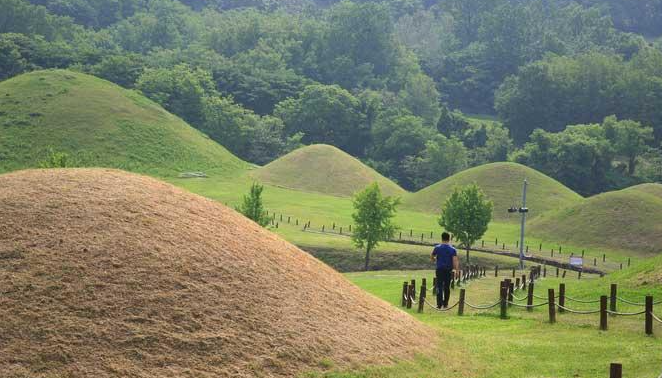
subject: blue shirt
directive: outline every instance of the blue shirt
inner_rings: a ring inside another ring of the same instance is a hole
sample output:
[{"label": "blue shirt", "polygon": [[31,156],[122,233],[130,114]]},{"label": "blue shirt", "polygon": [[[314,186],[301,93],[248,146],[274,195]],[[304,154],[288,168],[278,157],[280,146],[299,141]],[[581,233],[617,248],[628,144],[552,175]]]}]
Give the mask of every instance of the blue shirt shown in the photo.
[{"label": "blue shirt", "polygon": [[453,257],[457,255],[456,249],[448,244],[440,244],[436,245],[431,255],[438,257],[436,259],[436,269],[453,269]]}]

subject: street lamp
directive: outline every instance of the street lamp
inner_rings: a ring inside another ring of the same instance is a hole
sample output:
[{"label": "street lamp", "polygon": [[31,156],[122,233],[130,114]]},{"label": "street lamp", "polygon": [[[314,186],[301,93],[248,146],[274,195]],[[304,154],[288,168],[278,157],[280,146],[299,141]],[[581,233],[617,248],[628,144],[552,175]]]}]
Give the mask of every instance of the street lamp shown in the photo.
[{"label": "street lamp", "polygon": [[507,209],[508,213],[521,213],[521,222],[520,239],[519,246],[520,250],[519,255],[519,261],[520,269],[524,270],[524,241],[525,225],[526,215],[529,210],[526,206],[527,179],[525,179],[523,184],[522,201],[522,206],[518,208],[519,207],[512,207]]}]

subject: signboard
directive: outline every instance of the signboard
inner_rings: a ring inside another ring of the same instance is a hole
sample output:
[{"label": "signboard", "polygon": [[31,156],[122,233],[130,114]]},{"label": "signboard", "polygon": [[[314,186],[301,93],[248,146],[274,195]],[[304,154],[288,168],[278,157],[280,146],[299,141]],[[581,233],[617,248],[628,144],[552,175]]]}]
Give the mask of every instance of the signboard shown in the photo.
[{"label": "signboard", "polygon": [[583,266],[583,258],[579,257],[570,257],[570,265],[575,266]]}]

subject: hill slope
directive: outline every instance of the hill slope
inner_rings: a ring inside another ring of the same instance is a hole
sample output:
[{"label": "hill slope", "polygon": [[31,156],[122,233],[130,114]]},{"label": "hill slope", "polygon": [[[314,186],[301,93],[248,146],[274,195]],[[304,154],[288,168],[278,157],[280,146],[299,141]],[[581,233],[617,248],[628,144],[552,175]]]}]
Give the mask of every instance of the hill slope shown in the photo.
[{"label": "hill slope", "polygon": [[647,184],[642,184],[634,186],[628,189],[630,189],[635,190],[640,192],[649,194],[653,195],[662,199],[662,184],[654,183],[645,183]]},{"label": "hill slope", "polygon": [[217,173],[229,173],[246,168],[246,164],[219,145],[143,96],[93,76],[61,70],[51,70],[29,73],[0,83],[0,172],[39,166],[40,162],[47,158],[49,147],[58,152],[67,152],[81,166],[93,166],[110,167],[162,175],[173,175],[183,171],[213,171]]},{"label": "hill slope", "polygon": [[408,196],[404,201],[404,205],[413,209],[426,212],[439,212],[442,204],[457,186],[462,186],[475,183],[481,187],[486,194],[494,203],[494,219],[502,221],[519,221],[518,215],[509,215],[506,210],[513,205],[520,206],[523,180],[528,179],[527,206],[530,210],[529,217],[535,217],[548,210],[580,201],[580,196],[555,180],[537,171],[522,165],[514,163],[493,163],[465,170]]},{"label": "hill slope", "polygon": [[622,250],[629,249],[647,252],[662,252],[662,198],[642,191],[640,187],[633,187],[624,190],[605,193],[591,197],[574,205],[544,214],[531,222],[530,230],[533,235],[552,236],[559,242],[571,242],[576,245],[597,246],[609,247]]},{"label": "hill slope", "polygon": [[267,377],[294,376],[300,371],[320,366],[322,360],[341,366],[356,363],[378,363],[420,351],[434,342],[431,331],[401,311],[359,289],[323,263],[220,204],[147,177],[111,170],[91,169],[21,171],[0,176],[0,311],[2,343],[0,362],[5,376],[158,377]]},{"label": "hill slope", "polygon": [[396,184],[348,154],[335,147],[327,145],[311,145],[296,150],[284,156],[253,172],[254,177],[266,183],[287,188],[293,189],[347,197],[364,188],[373,182],[377,182],[385,195],[405,195],[405,191]]}]

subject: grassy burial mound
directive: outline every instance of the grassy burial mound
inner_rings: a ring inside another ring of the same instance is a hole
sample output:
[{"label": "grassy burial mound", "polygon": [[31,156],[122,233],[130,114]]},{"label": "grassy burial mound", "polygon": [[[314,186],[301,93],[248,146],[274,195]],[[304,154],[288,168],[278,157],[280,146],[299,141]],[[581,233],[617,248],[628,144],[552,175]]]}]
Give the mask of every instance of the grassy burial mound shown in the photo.
[{"label": "grassy burial mound", "polygon": [[48,158],[49,150],[68,154],[73,165],[110,167],[167,176],[186,171],[211,171],[218,174],[229,173],[245,168],[246,164],[219,145],[158,105],[139,94],[93,76],[61,70],[31,72],[0,83],[0,172],[40,166],[40,162]]},{"label": "grassy burial mound", "polygon": [[645,252],[662,252],[662,198],[645,192],[639,187],[633,187],[624,190],[605,193],[591,197],[577,204],[551,212],[545,214],[532,221],[530,229],[532,234],[545,237],[552,237],[560,243],[565,242],[570,242],[576,245],[581,245],[613,248],[619,250],[627,250]]},{"label": "grassy burial mound", "polygon": [[492,163],[469,169],[456,174],[409,196],[404,202],[405,206],[424,212],[440,212],[441,205],[457,186],[463,186],[476,183],[494,203],[493,219],[501,221],[519,221],[519,214],[508,214],[507,209],[514,205],[519,206],[521,202],[523,179],[528,179],[527,206],[530,210],[529,217],[535,217],[548,210],[575,203],[581,201],[581,196],[577,194],[557,181],[535,170],[516,163]]},{"label": "grassy burial mound", "polygon": [[638,191],[638,192],[650,194],[659,198],[662,199],[662,184],[652,183],[645,183],[647,184],[642,184],[634,186],[629,189],[633,190]]},{"label": "grassy burial mound", "polygon": [[282,187],[304,191],[347,197],[364,188],[373,182],[377,182],[383,192],[387,195],[403,195],[406,191],[393,182],[348,154],[335,147],[328,145],[311,145],[296,150],[284,156],[253,172],[254,177],[263,182]]},{"label": "grassy burial mound", "polygon": [[23,170],[0,176],[0,320],[1,347],[0,360],[4,375],[14,376],[156,377],[165,376],[228,377],[268,377],[293,376],[299,372],[320,367],[385,362],[412,354],[434,344],[434,333],[405,313],[362,291],[329,267],[223,205],[150,178],[108,169]]}]

